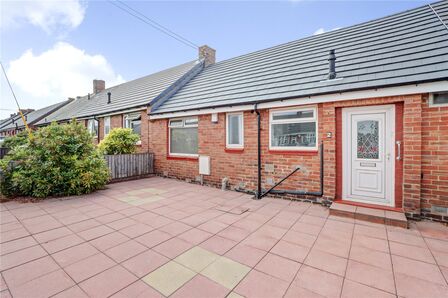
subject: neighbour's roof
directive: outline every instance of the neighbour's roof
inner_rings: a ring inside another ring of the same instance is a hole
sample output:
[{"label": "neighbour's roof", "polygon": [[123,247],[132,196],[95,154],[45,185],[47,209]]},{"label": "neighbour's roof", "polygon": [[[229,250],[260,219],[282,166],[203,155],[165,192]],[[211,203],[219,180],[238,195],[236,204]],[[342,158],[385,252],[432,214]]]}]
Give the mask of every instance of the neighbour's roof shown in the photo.
[{"label": "neighbour's roof", "polygon": [[[0,123],[0,132],[4,126],[5,127],[11,123],[16,121],[16,120],[21,118],[21,117],[20,113],[15,113],[9,117],[1,120]],[[34,110],[27,110],[29,111],[24,111],[23,114],[26,115],[33,111]]]},{"label": "neighbour's roof", "polygon": [[[79,97],[70,104],[42,120],[37,124],[44,124],[48,122],[69,120],[73,118],[84,118],[129,109],[147,106],[153,99],[159,96],[166,90],[181,79],[193,69],[202,65],[199,61],[195,60],[140,78],[112,87],[106,89],[96,94],[90,95],[90,100],[87,96]],[[107,104],[109,91],[111,94],[111,103]]]},{"label": "neighbour's roof", "polygon": [[[157,108],[152,110],[152,114],[183,111],[214,107],[244,104],[295,97],[299,97],[348,91],[440,80],[448,78],[448,1],[442,1],[365,23],[309,37],[219,62],[206,68],[175,94]],[[337,79],[328,80],[328,59],[330,50],[335,50]]]},{"label": "neighbour's roof", "polygon": [[[68,104],[71,100],[70,99],[68,100],[51,105],[38,110],[32,111],[28,113],[24,114],[26,120],[28,125],[32,125],[46,116],[56,111],[62,107]],[[18,116],[14,121],[14,123],[12,122],[0,128],[0,130],[6,130],[13,129],[17,127],[23,127],[24,123],[20,115],[18,115]]]}]

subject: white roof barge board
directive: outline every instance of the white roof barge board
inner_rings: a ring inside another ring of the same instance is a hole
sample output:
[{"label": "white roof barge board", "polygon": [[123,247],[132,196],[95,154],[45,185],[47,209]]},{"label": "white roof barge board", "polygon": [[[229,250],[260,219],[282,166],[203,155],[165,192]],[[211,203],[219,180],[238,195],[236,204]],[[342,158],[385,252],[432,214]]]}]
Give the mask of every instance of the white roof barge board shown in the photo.
[{"label": "white roof barge board", "polygon": [[[291,98],[298,98],[360,90],[372,90],[380,88],[446,80],[448,76],[448,29],[443,22],[448,17],[448,0],[425,6],[376,20],[287,43],[278,46],[219,62],[206,68],[173,96],[151,111],[152,119],[164,114],[251,104]],[[335,50],[337,79],[328,80],[328,55],[330,50]]]}]

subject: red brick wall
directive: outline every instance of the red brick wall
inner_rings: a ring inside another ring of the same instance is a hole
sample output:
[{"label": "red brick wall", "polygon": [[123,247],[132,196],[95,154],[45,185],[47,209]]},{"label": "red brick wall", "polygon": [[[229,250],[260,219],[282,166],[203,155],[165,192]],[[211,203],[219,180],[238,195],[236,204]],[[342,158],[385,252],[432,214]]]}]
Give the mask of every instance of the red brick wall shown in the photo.
[{"label": "red brick wall", "polygon": [[[432,205],[448,207],[448,107],[429,107],[428,102],[428,98],[426,95],[421,105],[422,111],[422,177],[421,196],[422,212],[424,216],[429,216],[438,219],[442,219],[442,215],[436,214],[430,214]],[[446,214],[444,220],[448,221]]]},{"label": "red brick wall", "polygon": [[111,129],[115,128],[119,128],[123,127],[123,115],[121,114],[119,115],[115,115],[111,116],[110,125],[111,125]]},{"label": "red brick wall", "polygon": [[104,139],[104,118],[98,118],[98,133],[99,137],[98,141],[100,141]]},{"label": "red brick wall", "polygon": [[[218,123],[211,123],[211,115],[199,115],[199,154],[211,156],[211,175],[204,178],[207,183],[215,185],[220,185],[222,178],[227,177],[232,188],[240,185],[248,189],[256,189],[257,165],[257,128],[256,115],[249,112],[244,112],[244,126],[245,146],[243,151],[231,151],[225,149],[225,114],[220,112]],[[290,173],[296,165],[300,165],[304,170],[299,172],[286,182],[283,188],[288,189],[305,188],[310,191],[319,191],[319,173],[318,169],[319,161],[317,152],[309,153],[302,155],[294,154],[285,154],[277,152],[268,152],[269,129],[268,124],[268,110],[262,112],[262,143],[263,187],[268,189],[269,185],[265,182],[267,178],[271,178],[275,181]],[[198,174],[198,159],[187,159],[168,156],[167,147],[168,137],[167,120],[150,121],[152,142],[150,150],[155,152],[155,169],[160,175],[167,171],[168,175],[184,179],[186,178],[194,180]],[[274,173],[265,172],[264,164],[276,164]]]},{"label": "red brick wall", "polygon": [[[148,110],[141,110],[141,144],[137,146],[137,152],[147,152],[149,147],[148,142],[149,142],[148,123]],[[123,118],[125,114],[114,115],[110,116],[110,121],[111,129],[123,127]],[[99,140],[104,139],[104,117],[100,117],[102,118],[98,118],[99,122]]]},{"label": "red brick wall", "polygon": [[141,111],[141,144],[139,147],[139,152],[147,152],[149,149],[150,134],[149,133],[148,110],[143,110],[145,111]]},{"label": "red brick wall", "polygon": [[[117,115],[114,115],[110,116],[110,122],[111,130],[115,128],[119,128],[123,126],[123,115],[121,114]],[[104,139],[104,118],[106,117],[98,117],[99,125],[99,140],[102,141],[100,140]]]},{"label": "red brick wall", "polygon": [[[447,181],[448,161],[448,133],[446,108],[429,108],[421,95],[410,95],[324,103],[319,105],[319,141],[324,141],[325,178],[324,197],[334,199],[341,184],[339,170],[341,166],[338,155],[336,127],[337,111],[344,107],[387,104],[396,104],[397,116],[402,114],[404,122],[396,124],[397,129],[402,131],[402,152],[403,160],[396,163],[398,172],[402,168],[402,177],[397,172],[396,193],[402,203],[402,208],[411,216],[419,216],[421,200],[423,196],[423,207],[426,208],[431,204],[447,205],[447,187],[443,185]],[[250,112],[244,112],[244,150],[240,152],[230,152],[225,149],[225,114],[220,112],[218,123],[211,123],[211,115],[199,115],[199,154],[211,156],[211,175],[203,177],[207,184],[220,185],[222,177],[228,177],[232,187],[241,185],[248,189],[256,190],[257,172],[257,145],[256,116]],[[267,177],[277,181],[289,173],[297,165],[303,169],[282,184],[280,189],[298,189],[312,191],[319,191],[319,157],[317,152],[308,153],[286,153],[269,151],[269,110],[262,110],[262,174],[263,188],[268,188]],[[149,120],[149,150],[155,153],[155,169],[157,173],[179,178],[194,180],[198,174],[198,161],[194,159],[181,159],[168,156],[167,120]],[[266,171],[265,164],[275,164],[275,169],[272,174]],[[328,132],[333,133],[331,138],[325,137]],[[428,176],[421,178],[422,171]],[[397,131],[397,140],[401,136]],[[422,158],[422,147],[424,153]]]}]

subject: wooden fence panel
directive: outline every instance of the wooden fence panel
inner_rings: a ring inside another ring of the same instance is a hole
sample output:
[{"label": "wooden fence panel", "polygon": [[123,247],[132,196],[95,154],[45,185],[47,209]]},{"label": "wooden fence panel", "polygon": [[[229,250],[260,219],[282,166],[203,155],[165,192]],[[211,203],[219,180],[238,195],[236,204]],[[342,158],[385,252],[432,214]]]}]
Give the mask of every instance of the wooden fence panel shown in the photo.
[{"label": "wooden fence panel", "polygon": [[154,173],[153,164],[154,155],[151,153],[139,153],[135,154],[106,155],[104,155],[110,171],[111,180],[117,180],[129,178],[149,175]]}]

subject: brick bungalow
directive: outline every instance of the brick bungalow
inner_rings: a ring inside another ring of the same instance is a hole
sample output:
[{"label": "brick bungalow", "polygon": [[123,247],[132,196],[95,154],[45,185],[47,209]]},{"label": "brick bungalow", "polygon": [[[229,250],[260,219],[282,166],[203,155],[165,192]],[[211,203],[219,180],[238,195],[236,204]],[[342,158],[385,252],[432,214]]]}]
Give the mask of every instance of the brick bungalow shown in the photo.
[{"label": "brick bungalow", "polygon": [[[405,212],[408,217],[428,217],[448,222],[448,1],[443,1],[376,20],[287,43],[213,64],[204,69],[173,95],[162,99],[151,106],[149,126],[149,150],[156,154],[155,169],[160,175],[198,181],[217,186],[224,184],[233,189],[252,191],[259,195],[296,169],[300,168],[272,192],[300,198],[312,198],[323,203],[334,201],[349,205],[372,207],[376,209]],[[205,166],[200,176],[199,159]]]},{"label": "brick bungalow", "polygon": [[[3,129],[4,127],[8,126],[12,123],[14,123],[20,118],[21,118],[20,112],[15,112],[17,113],[10,114],[10,117],[0,120],[0,136],[4,137],[6,136],[10,136],[15,134],[15,130],[11,130]],[[29,113],[35,110],[33,109],[21,109],[22,114],[25,116]]]},{"label": "brick bungalow", "polygon": [[[73,99],[68,99],[68,100],[51,105],[38,110],[26,109],[28,110],[21,110],[30,129],[34,129],[38,122],[70,103]],[[0,125],[0,135],[5,136],[11,136],[17,134],[17,133],[26,129],[25,125],[21,116],[18,112],[17,114],[11,115],[10,121],[6,121]]]},{"label": "brick bungalow", "polygon": [[148,111],[150,102],[155,102],[160,98],[170,95],[175,92],[187,81],[197,73],[204,67],[204,59],[200,55],[197,60],[186,63],[140,78],[115,86],[105,89],[105,81],[101,80],[93,80],[93,92],[85,96],[79,96],[71,103],[63,108],[41,120],[37,125],[43,126],[55,121],[59,123],[63,123],[75,119],[82,121],[94,136],[95,143],[99,142],[108,134],[111,129],[121,127],[132,128],[135,133],[139,134],[141,139],[138,143],[139,151],[148,151]]}]

